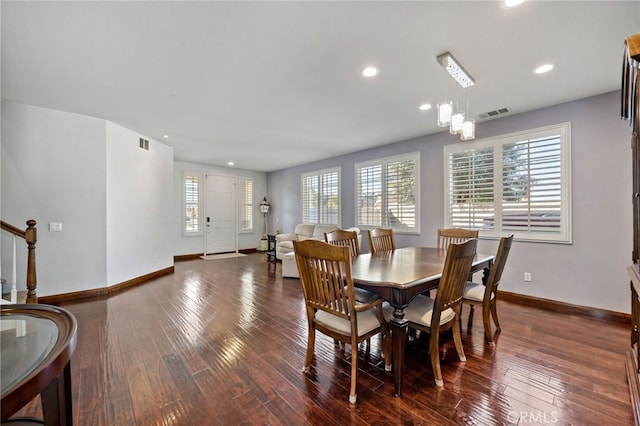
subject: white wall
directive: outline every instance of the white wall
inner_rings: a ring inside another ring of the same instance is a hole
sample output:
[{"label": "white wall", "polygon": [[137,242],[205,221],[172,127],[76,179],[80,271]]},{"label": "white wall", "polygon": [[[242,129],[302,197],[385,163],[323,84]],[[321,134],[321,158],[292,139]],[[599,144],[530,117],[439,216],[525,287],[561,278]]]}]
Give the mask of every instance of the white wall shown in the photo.
[{"label": "white wall", "polygon": [[[38,295],[45,296],[100,288],[117,284],[173,265],[172,217],[173,199],[173,149],[164,144],[151,140],[149,152],[138,147],[139,134],[105,120],[38,107],[2,101],[2,166],[1,171],[2,219],[24,229],[27,218],[38,221],[38,237],[36,252]],[[11,237],[2,232],[2,268],[4,277],[11,269]],[[18,259],[18,288],[25,291],[26,250]],[[63,222],[62,232],[48,232],[48,222]]]},{"label": "white wall", "polygon": [[[201,177],[201,182],[204,182],[204,174],[216,174],[228,176],[253,178],[254,184],[254,201],[256,205],[254,212],[254,231],[249,233],[238,233],[238,249],[245,249],[256,248],[262,236],[263,218],[259,211],[258,205],[264,196],[270,197],[267,193],[267,177],[265,173],[233,168],[228,168],[202,164],[176,161],[174,166],[173,194],[175,201],[173,211],[174,223],[173,232],[173,239],[175,243],[175,255],[195,254],[202,253],[204,245],[203,235],[184,236],[181,227],[182,221],[183,195],[182,180],[185,172],[195,173]],[[201,218],[205,215],[201,213]]]},{"label": "white wall", "polygon": [[107,175],[106,183],[107,277],[107,285],[114,285],[173,265],[173,250],[171,236],[173,196],[172,191],[173,167],[173,148],[149,138],[149,150],[139,149],[139,138],[144,136],[111,122],[106,122],[106,153]]},{"label": "white wall", "polygon": [[[477,123],[477,138],[500,135],[570,121],[572,126],[572,206],[573,240],[572,245],[515,242],[503,275],[501,290],[574,304],[629,313],[629,280],[624,268],[631,263],[632,235],[630,126],[619,118],[619,92],[613,92],[573,102],[484,122]],[[416,151],[421,151],[421,235],[396,235],[397,246],[435,245],[437,228],[444,225],[444,145],[458,142],[455,136],[444,132],[435,134],[271,173],[268,177],[269,191],[272,195],[274,226],[289,233],[301,219],[300,173],[341,165],[342,193],[342,227],[352,226],[354,222],[354,166],[356,162]],[[480,240],[478,251],[494,252],[498,242],[491,240]],[[533,280],[529,284],[523,281],[523,272],[531,272]],[[365,237],[362,251],[369,251]]]},{"label": "white wall", "polygon": [[[106,281],[106,202],[105,121],[90,117],[21,104],[2,101],[2,164],[1,173],[2,219],[22,229],[26,228],[26,219],[37,220],[38,236],[36,252],[38,295],[43,296],[103,287]],[[11,235],[2,231],[2,276],[9,277],[11,269]],[[18,288],[25,291],[26,245],[23,240],[18,240]],[[63,222],[63,232],[48,232],[48,222]]]}]

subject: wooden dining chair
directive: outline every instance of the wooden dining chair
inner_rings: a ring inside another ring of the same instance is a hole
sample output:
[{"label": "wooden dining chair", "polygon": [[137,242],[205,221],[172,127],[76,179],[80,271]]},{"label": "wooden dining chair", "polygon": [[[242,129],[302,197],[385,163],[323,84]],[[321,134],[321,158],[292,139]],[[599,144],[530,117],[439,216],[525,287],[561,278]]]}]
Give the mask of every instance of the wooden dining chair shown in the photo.
[{"label": "wooden dining chair", "polygon": [[396,249],[395,242],[393,231],[392,229],[378,228],[373,228],[375,229],[370,229],[368,233],[371,253],[374,254],[378,252],[385,251],[391,251]]},{"label": "wooden dining chair", "polygon": [[479,234],[479,230],[473,230],[461,228],[442,228],[438,229],[437,238],[437,248],[441,249],[446,251],[449,244],[454,243],[459,243],[464,242],[472,238],[478,238]]},{"label": "wooden dining chair", "polygon": [[[460,361],[466,361],[461,339],[460,318],[462,303],[462,296],[476,251],[477,239],[471,239],[459,244],[454,243],[449,244],[442,275],[438,287],[435,300],[424,295],[419,295],[414,298],[405,309],[405,318],[409,323],[410,327],[430,334],[430,357],[436,385],[443,386],[443,382],[440,364],[439,343],[439,335],[441,331],[452,329],[454,342]],[[385,305],[385,313],[388,319],[393,311]]]},{"label": "wooden dining chair", "polygon": [[324,237],[326,242],[332,245],[342,246],[346,246],[350,248],[350,253],[352,258],[358,256],[360,253],[360,246],[358,240],[357,231],[349,231],[341,229],[337,229],[328,233],[324,233]]},{"label": "wooden dining chair", "polygon": [[351,274],[351,262],[349,248],[345,246],[335,246],[316,240],[293,241],[294,251],[304,295],[308,324],[308,338],[306,358],[303,372],[308,372],[314,355],[315,337],[316,330],[337,340],[351,345],[351,382],[349,402],[355,404],[357,397],[356,389],[358,364],[358,344],[379,333],[383,336],[382,348],[386,371],[390,371],[391,347],[390,333],[382,311],[382,300],[377,300],[371,303],[362,303],[356,302],[353,282]]},{"label": "wooden dining chair", "polygon": [[485,335],[490,346],[495,346],[490,320],[490,316],[493,318],[497,331],[501,329],[498,319],[496,302],[497,300],[497,289],[500,282],[502,273],[513,242],[513,233],[501,238],[494,262],[490,270],[489,276],[485,285],[471,282],[467,282],[463,295],[463,303],[470,305],[471,312],[469,318],[469,326],[472,326],[473,313],[473,309],[476,304],[482,306],[483,312],[483,322],[485,331]]},{"label": "wooden dining chair", "polygon": [[[350,253],[352,259],[360,255],[360,246],[358,240],[358,234],[354,231],[349,231],[341,229],[338,229],[324,234],[325,240],[328,244],[339,246],[346,246],[350,248]],[[381,298],[377,294],[367,290],[355,287],[355,293],[356,301],[366,303],[372,302]]]}]

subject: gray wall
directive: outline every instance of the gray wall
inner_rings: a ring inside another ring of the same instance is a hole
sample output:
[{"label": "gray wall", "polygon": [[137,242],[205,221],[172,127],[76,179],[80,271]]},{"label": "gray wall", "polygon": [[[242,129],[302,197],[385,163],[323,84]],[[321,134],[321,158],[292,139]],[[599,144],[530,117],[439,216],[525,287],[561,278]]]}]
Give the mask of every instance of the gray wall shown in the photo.
[{"label": "gray wall", "polygon": [[[572,209],[573,241],[572,245],[522,242],[515,242],[503,276],[502,290],[569,303],[629,313],[628,281],[625,269],[631,262],[631,185],[630,126],[619,118],[619,92],[613,92],[573,102],[477,124],[477,139],[571,121],[572,147]],[[289,233],[301,219],[300,173],[341,165],[342,213],[342,227],[354,225],[354,163],[418,150],[421,154],[421,235],[397,235],[397,246],[435,246],[436,230],[444,224],[444,190],[443,147],[459,140],[446,132],[389,144],[381,147],[274,172],[268,174],[268,191],[271,195],[273,228]],[[480,240],[478,251],[494,252],[497,247],[496,240]],[[523,282],[523,272],[532,272],[532,282]],[[364,237],[363,252],[369,251]]]}]

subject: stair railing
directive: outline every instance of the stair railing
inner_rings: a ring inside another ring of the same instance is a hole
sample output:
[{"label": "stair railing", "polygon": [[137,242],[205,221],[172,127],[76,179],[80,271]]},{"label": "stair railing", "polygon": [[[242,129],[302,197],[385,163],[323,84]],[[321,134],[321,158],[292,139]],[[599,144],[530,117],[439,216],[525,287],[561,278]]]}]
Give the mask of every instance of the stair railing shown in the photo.
[{"label": "stair railing", "polygon": [[37,303],[37,296],[36,289],[37,285],[36,274],[35,248],[37,237],[36,221],[32,219],[26,221],[27,227],[24,231],[14,226],[3,221],[0,221],[0,228],[3,230],[13,234],[13,247],[11,293],[11,303],[17,303],[16,272],[16,237],[24,239],[27,245],[27,260],[26,283],[27,290],[26,303]]}]

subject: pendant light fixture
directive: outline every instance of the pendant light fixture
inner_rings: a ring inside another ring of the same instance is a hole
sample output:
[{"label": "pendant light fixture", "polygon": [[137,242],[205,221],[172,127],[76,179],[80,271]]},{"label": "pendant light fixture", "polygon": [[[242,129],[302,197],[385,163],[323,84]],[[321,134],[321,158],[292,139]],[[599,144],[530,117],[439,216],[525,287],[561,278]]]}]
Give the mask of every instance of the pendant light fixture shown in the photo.
[{"label": "pendant light fixture", "polygon": [[453,103],[447,99],[447,77],[443,70],[444,96],[443,102],[437,104],[437,126],[442,127],[448,127],[451,121],[451,117],[453,113]]},{"label": "pendant light fixture", "polygon": [[[460,139],[464,141],[471,140],[475,139],[475,120],[467,118],[468,120],[463,121],[461,130],[460,135]],[[469,104],[468,99],[468,90],[470,89],[465,89],[466,93],[466,107],[467,117],[468,117]]]},{"label": "pendant light fixture", "polygon": [[[452,134],[460,134],[462,140],[471,140],[475,138],[475,120],[465,119],[465,112],[459,111],[456,103],[456,111],[453,110],[453,102],[446,99],[446,80],[445,82],[445,100],[437,105],[437,126],[442,127],[449,126],[449,132]],[[447,52],[438,56],[437,60],[452,78],[466,91],[471,86],[475,84],[475,80],[470,75],[450,53]],[[468,118],[468,92],[467,95],[467,103],[466,114]]]}]

